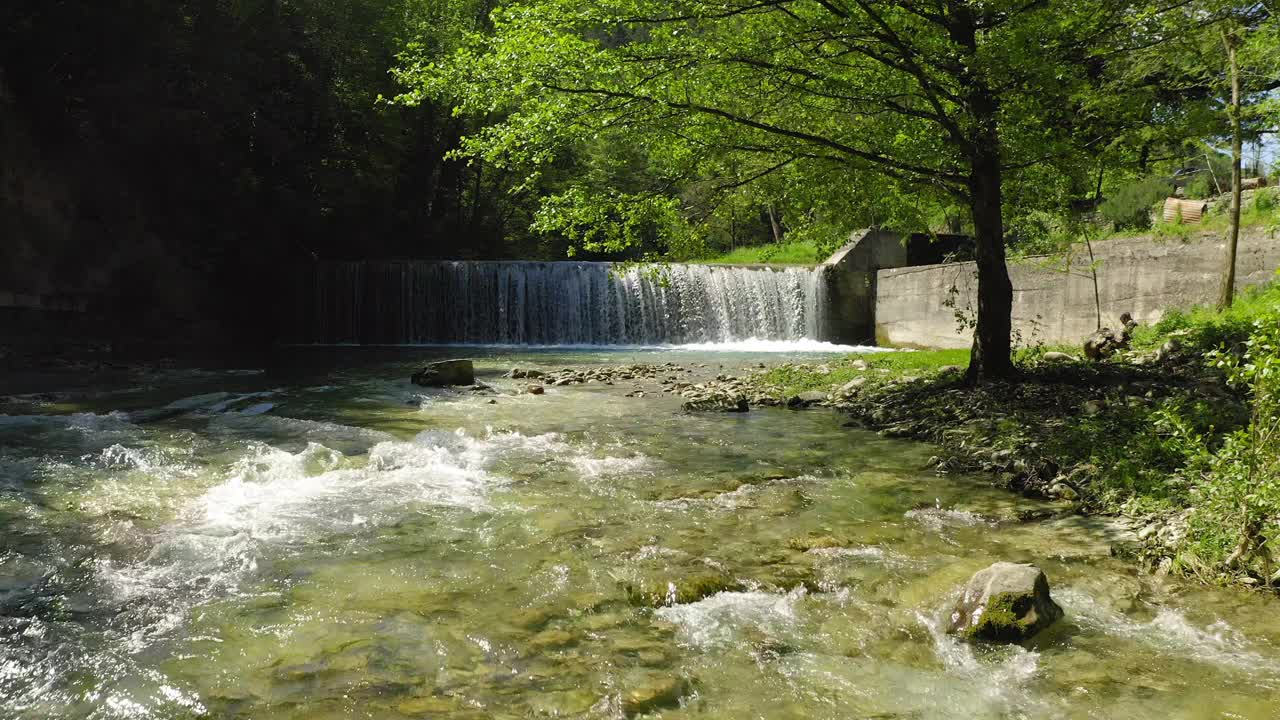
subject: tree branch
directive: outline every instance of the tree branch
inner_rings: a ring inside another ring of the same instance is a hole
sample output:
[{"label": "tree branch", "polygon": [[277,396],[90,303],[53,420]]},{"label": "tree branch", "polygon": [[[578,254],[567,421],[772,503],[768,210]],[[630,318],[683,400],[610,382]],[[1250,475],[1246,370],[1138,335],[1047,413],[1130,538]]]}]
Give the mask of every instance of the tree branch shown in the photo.
[{"label": "tree branch", "polygon": [[547,88],[553,91],[573,95],[595,95],[639,100],[671,108],[687,110],[727,120],[735,124],[830,149],[847,156],[869,162],[885,173],[897,172],[901,177],[912,176],[935,178],[943,182],[965,183],[965,176],[940,169],[903,162],[829,138],[803,131],[782,127],[747,117],[719,108],[703,105],[690,101],[679,101],[665,100],[633,93],[599,88],[577,88],[546,84]]}]

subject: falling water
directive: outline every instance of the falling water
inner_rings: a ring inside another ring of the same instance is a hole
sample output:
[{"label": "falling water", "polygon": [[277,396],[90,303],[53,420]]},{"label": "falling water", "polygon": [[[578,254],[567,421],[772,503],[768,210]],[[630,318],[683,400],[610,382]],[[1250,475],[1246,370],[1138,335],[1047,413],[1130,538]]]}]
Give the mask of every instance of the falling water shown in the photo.
[{"label": "falling water", "polygon": [[824,283],[820,268],[751,268],[690,265],[619,269],[607,263],[537,262],[400,262],[340,262],[320,267],[315,288],[312,342],[382,344],[643,345],[719,343],[749,340],[793,341],[821,338]]}]

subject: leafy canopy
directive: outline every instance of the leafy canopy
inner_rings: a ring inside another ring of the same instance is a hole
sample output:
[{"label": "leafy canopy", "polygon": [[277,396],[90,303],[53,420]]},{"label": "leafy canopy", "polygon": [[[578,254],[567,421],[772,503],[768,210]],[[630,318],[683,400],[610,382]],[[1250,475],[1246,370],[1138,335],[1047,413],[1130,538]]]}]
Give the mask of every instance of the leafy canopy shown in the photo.
[{"label": "leafy canopy", "polygon": [[525,0],[494,11],[492,33],[473,35],[462,50],[443,60],[409,56],[398,74],[410,89],[400,100],[447,99],[459,113],[485,116],[495,121],[466,139],[461,153],[522,171],[530,184],[567,151],[583,152],[590,162],[584,176],[547,200],[537,221],[540,229],[569,235],[585,248],[618,250],[660,240],[677,249],[699,242],[691,223],[704,222],[742,198],[781,203],[790,231],[831,243],[854,225],[917,226],[940,209],[969,204],[973,155],[987,150],[997,152],[1008,195],[1027,207],[1046,192],[1058,201],[1085,165],[1082,155],[1150,118],[1150,99],[1124,103],[1122,83],[1108,76],[1111,61],[1128,47],[1144,44],[1162,27],[1159,8],[1135,2],[1034,0],[884,2],[869,0],[607,0]]}]

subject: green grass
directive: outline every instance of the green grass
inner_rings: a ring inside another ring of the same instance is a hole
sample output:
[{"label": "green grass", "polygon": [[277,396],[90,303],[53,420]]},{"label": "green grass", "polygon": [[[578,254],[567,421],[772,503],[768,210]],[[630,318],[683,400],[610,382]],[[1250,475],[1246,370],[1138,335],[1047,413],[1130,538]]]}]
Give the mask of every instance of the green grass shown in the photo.
[{"label": "green grass", "polygon": [[[882,382],[908,376],[916,376],[934,373],[947,366],[966,367],[969,361],[970,353],[969,349],[856,354],[822,364],[831,371],[825,374],[819,371],[817,365],[783,365],[769,369],[760,376],[761,384],[781,388],[783,394],[790,395],[813,390],[829,390],[833,387],[840,387],[856,377],[866,376],[869,380]],[[866,363],[867,369],[863,370],[856,364],[859,360]]]},{"label": "green grass", "polygon": [[1280,306],[1280,280],[1267,286],[1247,288],[1237,293],[1232,306],[1223,312],[1212,306],[1198,306],[1188,309],[1174,309],[1167,312],[1161,320],[1152,326],[1142,326],[1135,331],[1133,342],[1135,349],[1150,349],[1158,347],[1173,334],[1183,345],[1200,352],[1216,349],[1220,346],[1232,346],[1244,341],[1252,331],[1254,322]]},{"label": "green grass", "polygon": [[741,247],[720,255],[695,260],[696,263],[715,264],[738,264],[742,265],[759,264],[792,265],[814,265],[826,259],[819,256],[818,248],[811,242],[790,242],[792,243],[772,244],[750,247]]}]

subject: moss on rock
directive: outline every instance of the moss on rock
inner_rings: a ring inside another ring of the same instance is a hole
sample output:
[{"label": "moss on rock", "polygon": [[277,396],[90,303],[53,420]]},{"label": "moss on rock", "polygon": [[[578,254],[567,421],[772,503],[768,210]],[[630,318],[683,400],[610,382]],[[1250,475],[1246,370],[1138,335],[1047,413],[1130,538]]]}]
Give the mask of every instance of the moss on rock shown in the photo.
[{"label": "moss on rock", "polygon": [[676,579],[663,579],[626,584],[625,589],[629,600],[635,605],[656,608],[679,604],[693,603],[720,592],[742,590],[742,584],[728,575],[716,573],[703,573]]},{"label": "moss on rock", "polygon": [[1062,609],[1051,599],[1047,578],[1039,568],[1028,564],[997,563],[973,575],[967,584],[960,600],[952,614],[949,631],[968,640],[1008,643],[1018,643],[1028,639],[1053,623],[1062,616]]}]

